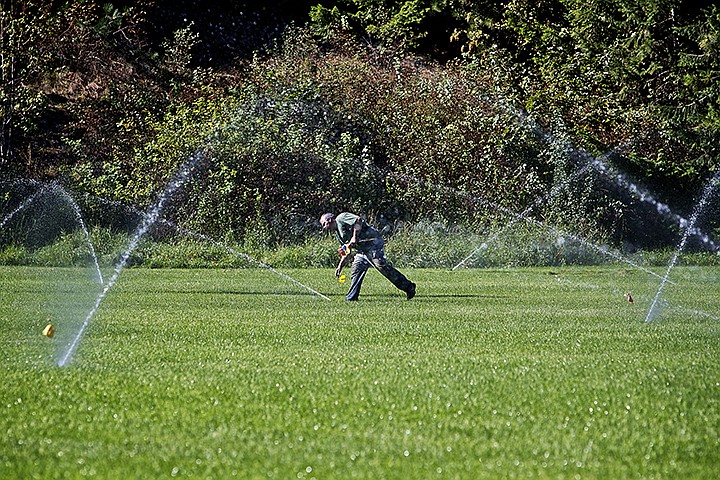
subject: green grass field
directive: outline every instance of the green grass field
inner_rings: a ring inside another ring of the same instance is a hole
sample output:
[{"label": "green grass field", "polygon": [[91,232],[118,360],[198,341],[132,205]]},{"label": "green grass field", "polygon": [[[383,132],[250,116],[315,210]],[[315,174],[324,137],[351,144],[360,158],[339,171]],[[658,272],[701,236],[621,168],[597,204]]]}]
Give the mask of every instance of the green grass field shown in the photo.
[{"label": "green grass field", "polygon": [[[477,478],[714,478],[720,461],[720,271],[715,267],[678,267],[662,293],[659,314],[652,322],[644,322],[660,280],[641,271],[620,267],[405,271],[418,285],[418,296],[409,302],[376,272],[369,272],[360,303],[344,303],[345,286],[336,283],[331,270],[296,270],[284,272],[331,298],[327,301],[266,270],[125,270],[91,319],[68,366],[56,366],[63,342],[79,329],[99,287],[80,294],[78,272],[67,269],[0,267],[0,350],[2,355],[0,400],[0,478],[213,478],[342,479]],[[49,319],[57,325],[57,335],[51,339],[40,335]],[[623,295],[629,290],[636,299],[631,305]]]}]

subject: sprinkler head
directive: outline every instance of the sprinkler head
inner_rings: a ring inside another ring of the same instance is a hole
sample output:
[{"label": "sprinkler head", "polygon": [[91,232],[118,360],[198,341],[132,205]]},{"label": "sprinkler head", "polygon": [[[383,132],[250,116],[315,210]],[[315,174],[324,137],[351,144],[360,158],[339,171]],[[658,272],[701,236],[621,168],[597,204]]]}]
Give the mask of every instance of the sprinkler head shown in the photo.
[{"label": "sprinkler head", "polygon": [[52,324],[48,324],[44,329],[42,333],[45,336],[49,338],[52,338],[54,334],[55,330],[53,325]]}]

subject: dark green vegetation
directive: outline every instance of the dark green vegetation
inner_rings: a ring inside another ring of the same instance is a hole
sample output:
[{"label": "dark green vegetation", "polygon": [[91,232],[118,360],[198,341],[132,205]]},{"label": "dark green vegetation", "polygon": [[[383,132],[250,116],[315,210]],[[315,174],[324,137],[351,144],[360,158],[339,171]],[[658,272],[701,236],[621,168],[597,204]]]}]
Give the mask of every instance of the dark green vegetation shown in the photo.
[{"label": "dark green vegetation", "polygon": [[[683,268],[676,270],[664,296],[662,314],[652,323],[643,322],[659,281],[637,270],[620,267],[443,271],[411,270],[407,273],[419,284],[418,297],[408,302],[375,273],[368,274],[363,302],[350,305],[343,301],[344,287],[335,282],[331,270],[291,270],[290,275],[330,296],[329,301],[305,292],[266,270],[126,270],[102,304],[70,364],[64,368],[54,366],[59,339],[64,331],[77,329],[81,320],[56,321],[58,335],[52,340],[40,335],[48,319],[62,319],[61,312],[45,308],[60,289],[68,300],[80,299],[65,282],[79,273],[66,269],[3,267],[0,271],[0,320],[1,430],[0,471],[6,478],[398,478],[711,478],[720,462],[720,335],[718,281],[716,268]],[[632,291],[636,303],[627,303],[624,292]]]},{"label": "dark green vegetation", "polygon": [[[355,210],[379,221],[434,222],[478,230],[504,221],[497,206],[519,211],[560,184],[569,186],[533,211],[531,215],[590,238],[653,248],[677,245],[679,229],[662,221],[633,195],[594,168],[573,179],[572,175],[597,156],[638,181],[685,218],[718,161],[718,8],[709,2],[581,2],[576,0],[492,2],[462,2],[445,0],[278,2],[275,10],[264,2],[176,2],[169,8],[142,1],[81,2],[9,1],[0,13],[0,141],[0,169],[11,178],[57,179],[79,197],[87,194],[145,209],[181,162],[199,149],[206,159],[202,171],[167,215],[187,228],[237,243],[251,241],[270,248],[305,241],[309,222],[326,209]],[[125,224],[90,199],[81,199],[87,222],[121,230]],[[711,221],[704,230],[711,233],[717,226]],[[11,210],[18,200],[4,198]]]},{"label": "dark green vegetation", "polygon": [[[483,248],[479,247],[487,237],[463,230],[450,233],[427,224],[419,224],[395,233],[385,247],[387,254],[397,266],[420,268],[469,268],[590,265],[614,265],[644,268],[651,267],[666,267],[676,253],[675,249],[644,251],[626,255],[602,245],[592,246],[570,239],[561,243],[556,236],[539,229],[519,228],[506,232]],[[153,268],[239,268],[258,267],[260,263],[280,268],[333,267],[337,265],[336,241],[330,237],[317,235],[304,242],[279,248],[264,248],[252,239],[238,245],[222,243],[191,235],[176,235],[162,242],[156,242],[147,236],[129,258],[129,265]],[[94,263],[85,235],[78,228],[70,234],[60,235],[50,244],[34,248],[10,243],[0,247],[0,265],[19,265],[57,267],[92,267]],[[89,232],[100,269],[111,271],[129,244],[128,235],[114,234],[105,228]],[[711,266],[720,264],[720,255],[713,253],[683,253],[675,261],[680,265]],[[47,232],[46,216],[40,222]],[[25,238],[33,238],[29,233]]]}]

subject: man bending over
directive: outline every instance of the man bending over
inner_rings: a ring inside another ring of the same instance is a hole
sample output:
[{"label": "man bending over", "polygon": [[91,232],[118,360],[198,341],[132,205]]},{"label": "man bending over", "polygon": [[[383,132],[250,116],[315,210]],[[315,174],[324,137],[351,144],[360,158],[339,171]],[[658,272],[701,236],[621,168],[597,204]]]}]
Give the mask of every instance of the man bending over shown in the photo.
[{"label": "man bending over", "polygon": [[411,282],[388,262],[384,253],[384,241],[379,232],[359,216],[345,211],[336,216],[332,213],[325,213],[320,218],[320,222],[324,231],[329,231],[334,233],[341,246],[338,251],[341,256],[335,272],[336,276],[340,276],[342,270],[349,260],[351,251],[355,252],[354,258],[351,269],[351,281],[350,288],[346,296],[346,301],[358,301],[361,286],[368,269],[371,265],[398,288],[406,293],[407,301],[415,297],[416,284]]}]

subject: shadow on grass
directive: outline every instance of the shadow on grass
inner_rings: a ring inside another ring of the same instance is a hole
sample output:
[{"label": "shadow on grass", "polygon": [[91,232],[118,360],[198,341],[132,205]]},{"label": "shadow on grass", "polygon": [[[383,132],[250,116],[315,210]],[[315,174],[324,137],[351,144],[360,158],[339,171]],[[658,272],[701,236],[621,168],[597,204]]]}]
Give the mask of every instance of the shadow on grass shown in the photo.
[{"label": "shadow on grass", "polygon": [[[230,295],[253,296],[277,296],[300,297],[314,297],[318,296],[310,292],[294,291],[252,291],[230,290],[161,290],[153,293],[163,293],[184,295]],[[510,295],[475,294],[451,293],[444,294],[440,293],[435,293],[433,294],[418,294],[412,301],[421,300],[425,298],[435,299],[448,298],[474,298],[497,299],[510,298]],[[366,294],[361,294],[360,299],[377,298],[381,299],[400,298],[404,298],[404,293],[370,293]],[[345,293],[324,293],[324,295],[333,298],[344,298]]]},{"label": "shadow on grass", "polygon": [[[510,298],[510,295],[493,295],[471,294],[454,294],[450,293],[448,294],[418,294],[410,301],[413,302],[427,298],[433,298],[437,299],[442,298],[482,298],[491,299]],[[360,301],[364,298],[404,298],[404,293],[392,294],[360,294]],[[344,296],[344,294],[331,294],[330,296]]]}]

